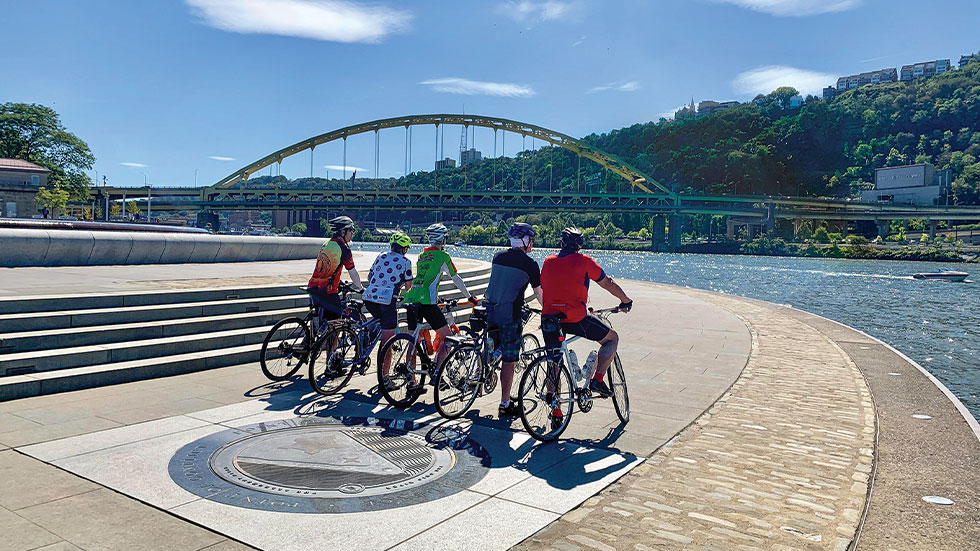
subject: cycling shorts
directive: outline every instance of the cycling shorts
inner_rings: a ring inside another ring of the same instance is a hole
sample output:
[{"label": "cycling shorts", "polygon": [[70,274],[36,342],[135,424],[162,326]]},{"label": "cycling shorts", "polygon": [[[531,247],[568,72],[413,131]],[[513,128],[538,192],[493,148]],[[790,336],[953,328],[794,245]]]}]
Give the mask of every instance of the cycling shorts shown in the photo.
[{"label": "cycling shorts", "polygon": [[408,330],[414,331],[420,321],[427,322],[432,330],[438,330],[448,325],[445,315],[438,305],[432,304],[422,304],[415,303],[406,305]]},{"label": "cycling shorts", "polygon": [[[589,314],[579,321],[570,323],[564,322],[560,323],[561,330],[567,335],[577,335],[592,341],[600,341],[607,336],[610,330],[603,322],[593,315]],[[545,345],[549,348],[556,348],[560,346],[558,327],[555,323],[545,318],[542,322],[542,332],[544,337]]]},{"label": "cycling shorts", "polygon": [[338,293],[327,293],[321,288],[309,287],[308,291],[310,295],[311,304],[316,307],[321,321],[331,321],[340,318],[343,311]]},{"label": "cycling shorts", "polygon": [[386,330],[395,330],[397,327],[398,318],[396,302],[398,298],[393,298],[391,302],[387,304],[382,304],[369,301],[364,301],[364,305],[373,318],[379,320],[381,329]]}]

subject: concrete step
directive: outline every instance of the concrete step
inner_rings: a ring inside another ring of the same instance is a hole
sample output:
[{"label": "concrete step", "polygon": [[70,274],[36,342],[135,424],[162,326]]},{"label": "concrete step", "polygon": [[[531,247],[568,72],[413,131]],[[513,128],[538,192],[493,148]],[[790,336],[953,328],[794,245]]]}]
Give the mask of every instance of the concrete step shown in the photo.
[{"label": "concrete step", "polygon": [[285,317],[297,315],[303,318],[308,310],[307,306],[288,309],[211,316],[85,327],[30,331],[14,333],[0,334],[0,354],[5,354],[72,347],[115,343],[133,340],[142,340],[203,333],[260,326],[268,326]]},{"label": "concrete step", "polygon": [[84,309],[0,315],[0,333],[7,333],[75,327],[85,327],[200,317],[212,315],[218,315],[287,309],[308,305],[308,295],[297,290],[294,294],[278,296],[171,304],[164,304],[110,308]]},{"label": "concrete step", "polygon": [[226,300],[291,295],[300,292],[297,284],[282,284],[269,286],[213,288],[209,289],[151,290],[147,291],[133,290],[121,293],[99,294],[74,294],[15,297],[0,297],[0,315],[9,314],[58,311],[70,304],[73,310],[112,308]]}]

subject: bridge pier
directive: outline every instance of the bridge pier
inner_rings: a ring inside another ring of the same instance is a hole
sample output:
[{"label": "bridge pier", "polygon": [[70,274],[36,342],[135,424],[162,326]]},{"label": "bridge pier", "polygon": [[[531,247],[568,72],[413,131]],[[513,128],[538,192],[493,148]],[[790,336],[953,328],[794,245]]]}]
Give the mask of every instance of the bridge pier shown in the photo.
[{"label": "bridge pier", "polygon": [[675,213],[670,215],[668,237],[668,250],[671,252],[675,252],[681,247],[682,222],[682,218],[680,214]]},{"label": "bridge pier", "polygon": [[877,220],[875,221],[877,228],[878,237],[885,238],[889,235],[890,231],[890,220]]},{"label": "bridge pier", "polygon": [[933,220],[929,221],[928,235],[930,242],[934,240],[936,236],[936,231],[938,227],[938,221]]},{"label": "bridge pier", "polygon": [[659,252],[666,250],[666,218],[662,215],[656,215],[652,217],[652,250]]}]

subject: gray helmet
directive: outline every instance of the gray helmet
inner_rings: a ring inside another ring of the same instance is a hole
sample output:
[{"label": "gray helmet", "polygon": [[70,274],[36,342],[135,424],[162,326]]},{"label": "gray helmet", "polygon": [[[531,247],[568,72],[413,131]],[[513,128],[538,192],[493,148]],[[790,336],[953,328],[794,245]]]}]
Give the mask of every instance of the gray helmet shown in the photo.
[{"label": "gray helmet", "polygon": [[561,248],[578,250],[584,245],[584,238],[581,230],[574,227],[567,227],[561,233]]},{"label": "gray helmet", "polygon": [[426,240],[432,245],[436,245],[444,243],[448,235],[448,229],[442,223],[436,223],[426,227],[425,234]]},{"label": "gray helmet", "polygon": [[536,233],[532,226],[526,223],[515,222],[517,223],[512,224],[508,230],[508,237],[514,239],[522,239],[528,237],[534,237]]},{"label": "gray helmet", "polygon": [[334,235],[339,234],[346,230],[354,230],[354,222],[350,217],[344,216],[339,216],[330,220],[329,225]]}]

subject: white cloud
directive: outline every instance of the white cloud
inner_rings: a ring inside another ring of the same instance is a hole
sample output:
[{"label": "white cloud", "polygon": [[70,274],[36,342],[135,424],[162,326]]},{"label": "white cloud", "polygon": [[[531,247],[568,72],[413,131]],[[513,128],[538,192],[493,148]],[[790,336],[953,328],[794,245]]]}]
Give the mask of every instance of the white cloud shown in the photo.
[{"label": "white cloud", "polygon": [[641,85],[636,81],[630,81],[625,83],[612,83],[603,86],[599,86],[589,89],[586,93],[590,94],[598,92],[607,91],[632,92],[639,90]]},{"label": "white cloud", "polygon": [[571,47],[576,47],[580,45],[585,42],[586,36],[582,35],[578,40],[571,45]]},{"label": "white cloud", "polygon": [[232,161],[236,160],[235,158],[224,156],[209,156],[210,159],[218,161]]},{"label": "white cloud", "polygon": [[518,22],[537,22],[561,19],[571,14],[577,6],[577,2],[563,2],[555,0],[538,1],[524,0],[516,1],[512,0],[498,5],[495,10],[499,14],[506,16]]},{"label": "white cloud", "polygon": [[355,171],[368,172],[368,169],[360,167],[353,166],[335,165],[324,165],[324,168],[334,171],[346,171],[349,175]]},{"label": "white cloud", "polygon": [[144,168],[148,166],[148,165],[140,163],[130,162],[121,162],[120,165],[130,167],[140,168]]},{"label": "white cloud", "polygon": [[805,16],[844,11],[855,8],[861,5],[864,0],[714,0],[718,2],[729,3],[756,11],[782,17],[793,16]]},{"label": "white cloud", "polygon": [[482,95],[512,97],[530,97],[536,94],[530,86],[508,83],[502,83],[475,81],[454,77],[449,78],[433,79],[420,82],[419,84],[430,86],[433,91],[467,95]]},{"label": "white cloud", "polygon": [[357,42],[376,43],[389,34],[406,30],[413,16],[408,12],[381,5],[363,5],[344,0],[184,0],[207,25],[229,32],[271,34],[337,42],[353,43]]},{"label": "white cloud", "polygon": [[731,84],[735,92],[748,95],[767,94],[781,86],[790,86],[795,88],[802,94],[819,94],[824,87],[836,82],[838,75],[782,66],[764,66],[744,72],[738,75]]}]

